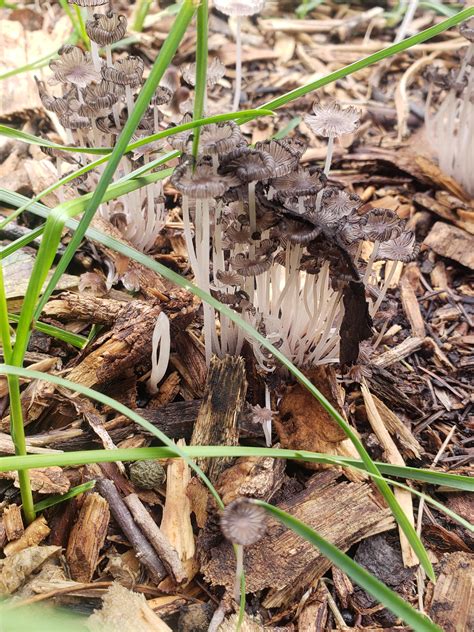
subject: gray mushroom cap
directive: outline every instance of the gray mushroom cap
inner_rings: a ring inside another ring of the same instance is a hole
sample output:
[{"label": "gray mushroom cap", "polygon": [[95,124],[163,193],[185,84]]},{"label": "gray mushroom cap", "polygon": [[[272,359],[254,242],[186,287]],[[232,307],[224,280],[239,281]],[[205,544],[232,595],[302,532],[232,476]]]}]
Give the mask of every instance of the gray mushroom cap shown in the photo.
[{"label": "gray mushroom cap", "polygon": [[88,19],[85,26],[89,38],[100,46],[107,46],[117,42],[124,37],[127,27],[127,20],[125,16],[109,10],[106,14],[94,14],[92,18]]},{"label": "gray mushroom cap", "polygon": [[247,183],[259,180],[266,180],[270,178],[274,172],[276,166],[274,158],[267,152],[246,147],[240,147],[223,156],[218,172],[223,175],[231,174],[236,176],[242,183]]},{"label": "gray mushroom cap", "polygon": [[264,509],[253,503],[251,499],[241,498],[230,503],[225,509],[221,519],[221,528],[225,537],[232,543],[247,546],[255,543],[262,538],[266,530],[266,513]]}]

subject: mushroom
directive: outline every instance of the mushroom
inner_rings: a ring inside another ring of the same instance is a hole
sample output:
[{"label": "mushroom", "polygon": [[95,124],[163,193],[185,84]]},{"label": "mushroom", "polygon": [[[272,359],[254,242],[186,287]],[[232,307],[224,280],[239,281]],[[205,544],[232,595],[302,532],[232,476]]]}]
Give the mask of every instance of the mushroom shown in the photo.
[{"label": "mushroom", "polygon": [[102,68],[102,78],[110,82],[119,87],[119,92],[124,86],[129,117],[133,110],[134,104],[132,90],[140,85],[144,69],[144,63],[141,58],[134,56],[129,56],[116,62],[112,67],[107,66]]},{"label": "mushroom", "polygon": [[244,498],[240,498],[230,503],[224,510],[221,520],[221,529],[226,539],[235,545],[237,561],[236,566],[236,575],[234,587],[234,598],[238,602],[240,598],[240,589],[243,572],[243,547],[257,543],[264,536],[266,529],[266,514],[264,509],[254,503],[252,499]]},{"label": "mushroom", "polygon": [[127,27],[127,20],[125,16],[111,11],[104,14],[97,13],[87,20],[85,25],[86,31],[91,41],[91,53],[95,64],[96,70],[100,71],[101,63],[98,50],[99,46],[105,48],[107,66],[112,67],[112,60],[111,45],[119,41],[124,37]]},{"label": "mushroom", "polygon": [[[79,47],[66,45],[59,50],[59,59],[54,59],[48,64],[54,75],[54,80],[49,81],[50,84],[57,83],[71,83],[80,88],[84,88],[91,83],[100,81],[100,74],[94,67],[89,55],[84,53]],[[77,96],[81,99],[79,91]]]},{"label": "mushroom", "polygon": [[[151,356],[152,362],[152,368],[150,377],[148,383],[149,390],[153,393],[158,393],[158,385],[166,373],[169,362],[171,344],[169,319],[163,311],[161,311],[156,322],[152,337],[152,352]],[[158,347],[159,345],[159,352],[157,358]]]},{"label": "mushroom", "polygon": [[242,16],[250,16],[260,12],[263,8],[265,4],[265,0],[215,0],[215,8],[226,15],[236,17],[236,79],[234,97],[232,109],[237,110],[239,106],[241,93],[242,69],[242,55],[241,32],[241,20]]}]

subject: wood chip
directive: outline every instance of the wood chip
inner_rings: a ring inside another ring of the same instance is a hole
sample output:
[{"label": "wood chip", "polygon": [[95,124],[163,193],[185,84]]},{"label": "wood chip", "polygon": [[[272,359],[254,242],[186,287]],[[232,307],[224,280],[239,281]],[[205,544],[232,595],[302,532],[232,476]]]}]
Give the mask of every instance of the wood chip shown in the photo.
[{"label": "wood chip", "polygon": [[466,232],[459,228],[443,222],[436,222],[428,235],[424,240],[424,244],[440,255],[454,260],[471,269],[474,269],[474,236]]},{"label": "wood chip", "polygon": [[66,552],[66,559],[68,563],[72,579],[81,582],[90,582],[96,568],[100,551],[105,541],[110,518],[110,513],[107,501],[97,493],[90,493],[86,497],[70,534]]},{"label": "wood chip", "polygon": [[20,507],[14,503],[5,508],[3,516],[3,522],[7,539],[9,541],[16,540],[22,536],[24,532],[24,527]]},{"label": "wood chip", "polygon": [[[29,470],[31,486],[32,490],[42,494],[63,494],[70,490],[70,481],[64,473],[61,467],[54,466],[46,468],[35,468]],[[0,478],[13,480],[15,487],[20,487],[18,477],[18,472],[13,471],[0,472]]]},{"label": "wood chip", "polygon": [[50,534],[50,529],[44,516],[38,516],[26,529],[19,539],[9,543],[4,549],[4,554],[7,556],[11,556],[27,548],[38,545]]},{"label": "wood chip", "polygon": [[30,575],[39,569],[45,562],[53,556],[59,555],[61,551],[61,547],[57,546],[34,546],[23,550],[0,561],[0,594],[11,594],[17,590],[27,579]]}]

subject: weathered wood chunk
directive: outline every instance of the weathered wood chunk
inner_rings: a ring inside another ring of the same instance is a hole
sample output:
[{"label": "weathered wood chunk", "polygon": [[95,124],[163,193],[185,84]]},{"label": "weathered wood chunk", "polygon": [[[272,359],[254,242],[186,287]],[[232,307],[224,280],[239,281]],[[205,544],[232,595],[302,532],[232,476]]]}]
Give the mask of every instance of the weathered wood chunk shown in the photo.
[{"label": "weathered wood chunk", "polygon": [[100,551],[105,541],[110,518],[108,502],[97,493],[91,493],[85,499],[76,522],[71,531],[66,552],[66,556],[72,579],[81,582],[87,582],[91,580],[96,567]]},{"label": "weathered wood chunk", "polygon": [[24,532],[24,527],[20,507],[15,504],[11,504],[4,509],[3,519],[6,535],[8,541],[16,540],[22,536]]},{"label": "weathered wood chunk", "polygon": [[[348,549],[355,543],[367,537],[393,528],[394,524],[389,508],[381,508],[367,483],[337,482],[338,474],[330,470],[313,476],[304,490],[279,506],[313,528],[343,551]],[[244,555],[247,593],[252,593],[262,590],[269,590],[262,603],[266,609],[288,605],[295,596],[303,594],[311,583],[326,572],[332,564],[310,544],[277,522],[272,521],[264,538],[254,545],[245,548]],[[211,560],[201,568],[206,580],[213,585],[223,585],[229,588],[233,585],[235,569],[235,558],[231,544],[224,542],[211,551]]]},{"label": "weathered wood chunk", "polygon": [[428,235],[424,240],[424,244],[430,247],[435,252],[440,255],[454,260],[471,269],[474,269],[474,235],[470,234],[463,230],[452,225],[442,222],[436,222]]}]

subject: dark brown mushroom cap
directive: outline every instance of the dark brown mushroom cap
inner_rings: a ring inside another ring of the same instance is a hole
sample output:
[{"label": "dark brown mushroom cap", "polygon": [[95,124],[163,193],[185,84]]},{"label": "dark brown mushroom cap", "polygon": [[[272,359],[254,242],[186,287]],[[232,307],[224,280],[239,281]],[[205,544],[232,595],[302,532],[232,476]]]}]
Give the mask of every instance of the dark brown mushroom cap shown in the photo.
[{"label": "dark brown mushroom cap", "polygon": [[316,170],[312,173],[301,167],[285,175],[277,178],[273,178],[270,183],[277,191],[277,199],[283,200],[289,197],[297,196],[305,196],[314,195],[325,186],[327,179],[322,170]]},{"label": "dark brown mushroom cap", "polygon": [[236,272],[245,277],[250,276],[256,276],[263,273],[271,267],[272,261],[272,257],[267,255],[251,258],[247,254],[239,253],[230,259],[230,265]]},{"label": "dark brown mushroom cap", "polygon": [[309,223],[292,218],[285,217],[280,220],[276,228],[276,230],[281,237],[286,239],[293,243],[307,244],[316,238],[320,234],[321,230],[320,226],[315,226]]},{"label": "dark brown mushroom cap", "polygon": [[316,217],[319,222],[329,226],[339,224],[340,220],[354,213],[361,204],[360,198],[355,194],[349,193],[336,187],[327,187],[322,194],[320,210]]},{"label": "dark brown mushroom cap", "polygon": [[404,223],[395,212],[389,209],[379,208],[375,208],[365,215],[367,221],[362,229],[365,239],[382,242],[390,240],[400,236],[404,229]]},{"label": "dark brown mushroom cap", "polygon": [[70,4],[74,4],[81,7],[90,7],[101,6],[109,3],[109,0],[68,0],[69,5]]},{"label": "dark brown mushroom cap", "polygon": [[243,183],[247,183],[259,180],[266,180],[270,178],[274,172],[276,166],[274,158],[267,152],[245,147],[239,147],[222,157],[218,173],[222,175],[234,175]]},{"label": "dark brown mushroom cap", "polygon": [[135,88],[139,86],[141,82],[144,69],[144,62],[140,57],[132,56],[125,57],[127,58],[116,61],[113,67],[103,66],[102,69],[102,76],[104,80],[108,81],[121,86],[130,86],[131,88]]},{"label": "dark brown mushroom cap", "polygon": [[216,154],[221,155],[229,152],[238,146],[243,137],[239,127],[234,121],[227,121],[208,125],[202,127],[200,137],[200,151],[205,154]]},{"label": "dark brown mushroom cap", "polygon": [[263,151],[271,155],[274,160],[275,164],[272,174],[273,177],[282,177],[292,172],[297,166],[300,158],[300,154],[296,149],[291,142],[284,140],[273,140],[258,142],[254,145],[257,151]]},{"label": "dark brown mushroom cap", "polygon": [[71,101],[71,109],[83,116],[91,117],[95,117],[99,114],[110,110],[117,101],[119,97],[115,94],[113,85],[109,82],[103,81],[99,84],[91,84],[82,90],[83,103],[75,99]]},{"label": "dark brown mushroom cap", "polygon": [[198,163],[193,172],[192,165],[185,159],[175,170],[170,180],[173,186],[184,195],[194,199],[212,199],[222,196],[227,189],[235,184],[236,180],[230,176],[225,177],[219,176],[213,172],[212,164],[206,160],[202,160]]},{"label": "dark brown mushroom cap", "polygon": [[86,21],[85,28],[89,38],[100,46],[107,46],[117,42],[124,37],[127,27],[127,20],[125,16],[109,10],[106,14],[94,14],[92,18]]},{"label": "dark brown mushroom cap", "polygon": [[70,111],[70,107],[71,93],[69,93],[63,97],[57,97],[49,95],[46,90],[44,82],[35,77],[36,82],[40,99],[44,107],[49,111],[51,111],[58,115],[64,115]]},{"label": "dark brown mushroom cap", "polygon": [[46,146],[41,146],[40,148],[43,153],[54,158],[58,158],[64,161],[70,163],[68,164],[80,165],[80,163],[76,157],[72,154],[66,151],[57,148]]},{"label": "dark brown mushroom cap", "polygon": [[224,240],[225,244],[233,247],[237,244],[249,244],[251,241],[250,227],[243,225],[238,226],[235,222],[232,222],[225,230]]},{"label": "dark brown mushroom cap", "polygon": [[48,65],[54,74],[54,79],[50,83],[58,82],[65,83],[71,83],[81,88],[85,88],[90,83],[100,81],[100,74],[95,69],[89,54],[85,54],[78,46],[63,46],[59,51],[60,58],[52,60]]},{"label": "dark brown mushroom cap", "polygon": [[339,236],[344,244],[351,245],[364,239],[363,227],[367,221],[366,216],[360,216],[356,214],[346,216],[345,221],[339,230]]},{"label": "dark brown mushroom cap", "polygon": [[106,134],[110,134],[116,136],[120,134],[122,129],[121,126],[119,129],[116,125],[112,115],[101,117],[96,117],[95,124],[98,130]]},{"label": "dark brown mushroom cap", "polygon": [[313,105],[313,115],[306,115],[304,119],[306,123],[315,134],[324,137],[336,137],[345,134],[353,133],[359,126],[361,112],[353,106],[342,108],[336,101],[325,105],[315,102]]},{"label": "dark brown mushroom cap", "polygon": [[414,233],[410,231],[407,231],[394,238],[383,242],[380,245],[376,256],[376,260],[392,260],[406,262],[413,260],[417,255],[419,251],[419,246],[416,242],[416,238]]}]

